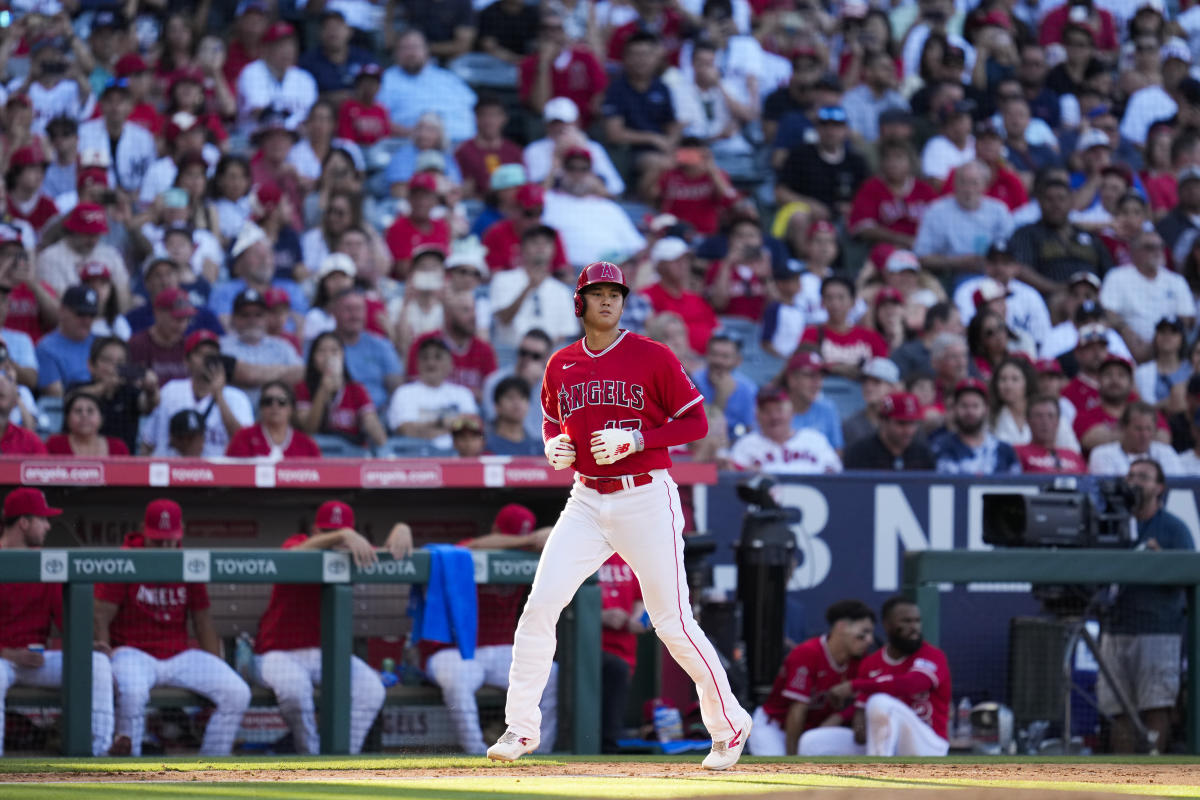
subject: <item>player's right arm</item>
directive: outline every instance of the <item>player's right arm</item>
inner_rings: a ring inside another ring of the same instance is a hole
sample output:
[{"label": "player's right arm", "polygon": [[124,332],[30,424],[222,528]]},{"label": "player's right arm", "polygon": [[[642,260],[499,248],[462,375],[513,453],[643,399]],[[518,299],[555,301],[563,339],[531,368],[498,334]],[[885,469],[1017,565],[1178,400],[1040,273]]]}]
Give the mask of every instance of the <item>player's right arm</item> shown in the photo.
[{"label": "player's right arm", "polygon": [[808,703],[802,702],[792,702],[788,710],[785,723],[785,755],[794,755],[798,754],[798,741],[804,729],[809,707]]},{"label": "player's right arm", "polygon": [[111,652],[110,626],[119,608],[117,604],[97,598],[94,601],[93,619],[94,623],[94,648],[102,652]]}]

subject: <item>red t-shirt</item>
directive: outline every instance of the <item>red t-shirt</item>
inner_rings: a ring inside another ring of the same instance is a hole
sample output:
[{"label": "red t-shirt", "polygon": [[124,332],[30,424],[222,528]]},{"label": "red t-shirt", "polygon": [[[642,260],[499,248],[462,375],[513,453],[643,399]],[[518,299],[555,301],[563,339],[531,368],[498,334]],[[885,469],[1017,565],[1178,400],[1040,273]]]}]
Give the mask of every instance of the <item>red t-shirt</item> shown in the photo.
[{"label": "red t-shirt", "polygon": [[341,105],[338,116],[337,135],[342,138],[348,139],[362,145],[371,145],[387,137],[390,131],[390,119],[386,110],[379,104],[364,104],[355,99],[351,98],[344,101]]},{"label": "red t-shirt", "polygon": [[130,363],[152,370],[156,375],[161,386],[173,379],[189,377],[184,348],[184,338],[182,337],[174,344],[168,347],[160,346],[151,336],[149,328],[132,335],[128,343]]},{"label": "red t-shirt", "polygon": [[[569,97],[578,107],[580,118],[578,124],[581,129],[586,129],[592,120],[591,107],[593,98],[604,91],[608,84],[608,77],[601,63],[589,49],[581,45],[576,45],[569,50],[569,60],[561,70],[552,63],[550,77],[551,97]],[[519,99],[528,104],[537,76],[539,55],[531,54],[523,59],[519,66]]]},{"label": "red t-shirt", "polygon": [[1132,250],[1128,241],[1115,236],[1112,230],[1099,233],[1099,238],[1109,252],[1114,265],[1121,265],[1131,263]]},{"label": "red t-shirt", "polygon": [[236,89],[237,81],[243,68],[258,58],[257,54],[250,53],[240,40],[232,40],[228,46],[223,71],[226,79],[230,86]]},{"label": "red t-shirt", "polygon": [[[1086,432],[1097,425],[1107,425],[1115,430],[1119,425],[1119,418],[1108,413],[1100,403],[1097,396],[1097,403],[1088,409],[1079,411],[1073,423],[1073,428],[1077,437],[1081,440]],[[1168,430],[1169,428],[1162,413],[1160,411],[1156,416],[1156,425],[1158,429]],[[1130,402],[1136,401],[1136,396],[1130,398]]]},{"label": "red t-shirt", "polygon": [[1077,413],[1081,413],[1093,407],[1099,403],[1099,390],[1095,380],[1080,372],[1063,388],[1062,395],[1075,406]]},{"label": "red t-shirt", "polygon": [[0,437],[0,453],[7,455],[42,455],[47,454],[46,446],[36,434],[20,426],[8,423],[3,433]]},{"label": "red t-shirt", "polygon": [[63,630],[62,583],[7,583],[0,585],[0,648],[23,648],[31,644],[46,644],[49,638],[51,623]]},{"label": "red t-shirt", "polygon": [[893,194],[882,179],[875,175],[863,183],[854,197],[849,218],[849,229],[853,234],[875,225],[905,236],[915,236],[920,222],[928,206],[937,196],[937,192],[928,184],[919,180],[913,180],[907,192],[901,196]]},{"label": "red t-shirt", "polygon": [[[602,608],[619,608],[627,613],[631,613],[635,604],[642,599],[640,585],[631,568],[618,554],[614,553],[600,568],[599,574],[602,596]],[[619,631],[605,626],[602,630],[602,650],[617,656],[628,663],[631,671],[636,667],[637,643],[637,636],[628,630]]]},{"label": "red t-shirt", "polygon": [[411,258],[413,252],[419,245],[434,244],[441,246],[449,254],[451,239],[451,232],[448,222],[444,219],[429,220],[428,227],[417,226],[408,216],[398,216],[386,233],[386,242],[395,261],[406,261]]},{"label": "red t-shirt", "polygon": [[[864,657],[858,668],[859,678],[853,681],[853,688],[861,694],[860,701],[865,703],[865,697],[877,692],[890,694],[906,704],[943,739],[947,738],[948,717],[952,692],[950,671],[944,652],[926,642],[915,653],[898,662],[893,662],[886,656],[886,648],[882,648]],[[911,672],[917,672],[933,684],[914,692],[898,692],[893,682]]]},{"label": "red t-shirt", "polygon": [[[36,343],[44,335],[53,330],[54,326],[44,326],[38,312],[37,298],[32,289],[22,283],[15,286],[9,296],[9,307],[4,323],[4,327],[26,333]],[[43,288],[54,298],[58,295],[48,283],[41,282]]]},{"label": "red t-shirt", "polygon": [[[486,263],[492,273],[516,268],[521,265],[521,241],[511,220],[504,219],[496,222],[485,231],[482,242],[487,249]],[[561,236],[556,232],[555,254],[551,266],[551,272],[557,272],[569,266]]]},{"label": "red t-shirt", "polygon": [[[1172,209],[1178,205],[1177,177],[1170,173],[1160,173],[1152,176],[1149,172],[1141,172],[1139,176],[1146,191],[1151,209],[1155,211],[1163,211]],[[1118,264],[1123,262],[1113,262]]]},{"label": "red t-shirt", "polygon": [[[797,702],[809,705],[804,731],[817,727],[830,717],[839,713],[828,701],[824,694],[832,687],[847,680],[853,680],[859,673],[859,660],[853,659],[846,664],[838,664],[830,654],[825,634],[799,643],[786,657],[775,679],[770,693],[763,705],[764,713],[783,728],[791,704]],[[847,714],[854,710],[849,708]]]},{"label": "red t-shirt", "polygon": [[1073,451],[1061,449],[1051,450],[1040,445],[1033,444],[1015,446],[1015,450],[1023,473],[1058,473],[1081,474],[1087,472],[1086,464],[1080,455]]},{"label": "red t-shirt", "polygon": [[[1043,46],[1062,43],[1066,26],[1069,20],[1070,5],[1065,2],[1049,12],[1043,20],[1037,42]],[[1105,9],[1096,9],[1099,19],[1099,28],[1094,38],[1095,45],[1099,50],[1109,52],[1117,50],[1118,46],[1116,27],[1113,15]],[[1093,25],[1089,20],[1088,25]]]},{"label": "red t-shirt", "polygon": [[[246,458],[267,456],[271,454],[271,444],[261,424],[242,427],[232,438],[227,447],[226,456],[231,457]],[[282,450],[284,458],[319,458],[322,454],[316,443],[305,432],[292,428],[289,433],[289,437]]]},{"label": "red t-shirt", "polygon": [[505,164],[523,164],[523,153],[521,148],[507,139],[503,139],[498,148],[482,148],[475,139],[463,143],[456,149],[454,156],[464,180],[472,181],[478,194],[483,195],[489,190],[491,173],[499,166]]},{"label": "red t-shirt", "polygon": [[846,364],[858,366],[872,357],[888,357],[888,347],[886,341],[876,332],[860,327],[853,327],[843,332],[837,332],[830,329],[825,325],[807,326],[801,339],[802,344],[817,345],[819,352],[827,364]]},{"label": "red t-shirt", "polygon": [[[67,434],[60,433],[49,436],[45,443],[48,454],[53,455],[74,455],[69,438]],[[119,438],[109,436],[104,438],[108,441],[108,456],[128,456],[129,452],[126,444]]]},{"label": "red t-shirt", "polygon": [[303,195],[298,178],[294,172],[285,172],[282,167],[277,169],[267,162],[262,151],[258,150],[250,159],[250,176],[253,184],[261,186],[273,185],[291,201],[292,216],[289,222],[295,230],[302,231],[306,228],[302,217]]},{"label": "red t-shirt", "polygon": [[[541,395],[541,404],[545,417],[558,423],[574,442],[589,442],[592,432],[611,427],[639,430],[657,429],[704,400],[674,354],[664,346],[645,337],[622,330],[615,342],[600,354],[589,352],[581,339],[552,354],[545,372]],[[671,467],[671,460],[665,448],[646,448],[610,465],[597,465],[589,448],[579,447],[573,469],[586,476],[603,477],[633,475]]]},{"label": "red t-shirt", "polygon": [[7,207],[10,216],[28,222],[34,230],[40,232],[46,223],[58,215],[58,208],[52,199],[39,193],[31,210],[27,212],[22,211],[16,204],[10,194],[7,199]]},{"label": "red t-shirt", "polygon": [[658,182],[660,212],[672,214],[693,226],[698,234],[707,236],[717,232],[719,213],[737,200],[737,194],[730,197],[724,195],[710,175],[706,173],[696,176],[689,176],[680,168],[674,168],[661,173]]},{"label": "red t-shirt", "polygon": [[158,659],[168,658],[188,649],[188,614],[208,609],[210,602],[205,584],[170,583],[153,584],[130,583],[126,584],[97,584],[94,593],[96,598],[120,606],[109,627],[110,641],[113,647],[128,646],[137,648]]},{"label": "red t-shirt", "polygon": [[[994,175],[992,182],[985,190],[985,196],[1004,202],[1010,211],[1014,211],[1028,202],[1028,194],[1019,176],[1013,171],[1002,165],[989,165]],[[955,170],[951,170],[943,187],[942,196],[953,194]]]},{"label": "red t-shirt", "polygon": [[677,313],[682,317],[688,328],[689,344],[696,353],[703,353],[706,349],[708,340],[719,324],[714,309],[699,295],[684,290],[677,298],[668,292],[660,285],[656,283],[646,288],[642,293],[650,302],[655,313],[670,311]]},{"label": "red t-shirt", "polygon": [[[276,584],[272,589],[268,605],[260,620],[255,643],[255,652],[260,654],[275,650],[291,650],[303,648],[319,648],[321,644],[321,584]],[[309,538],[306,534],[298,533],[288,538],[282,546],[284,550],[297,547]]]},{"label": "red t-shirt", "polygon": [[[729,283],[730,297],[728,305],[722,313],[726,316],[742,317],[757,322],[761,320],[765,310],[767,300],[765,288],[761,280],[751,267],[746,265],[734,265]],[[711,287],[715,284],[722,265],[722,261],[712,261],[705,276],[705,287]]]},{"label": "red t-shirt", "polygon": [[[357,441],[362,439],[361,417],[365,414],[376,410],[368,392],[362,384],[352,381],[347,382],[331,402],[321,431],[340,434]],[[294,388],[298,416],[306,416],[311,405],[312,398],[306,383],[300,382]]]},{"label": "red t-shirt", "polygon": [[486,377],[497,369],[497,361],[495,353],[490,344],[478,337],[474,337],[465,349],[461,349],[440,331],[434,331],[419,336],[412,344],[407,355],[406,375],[417,376],[418,353],[420,346],[427,340],[440,338],[451,351],[453,365],[449,380],[472,390],[481,389]]}]

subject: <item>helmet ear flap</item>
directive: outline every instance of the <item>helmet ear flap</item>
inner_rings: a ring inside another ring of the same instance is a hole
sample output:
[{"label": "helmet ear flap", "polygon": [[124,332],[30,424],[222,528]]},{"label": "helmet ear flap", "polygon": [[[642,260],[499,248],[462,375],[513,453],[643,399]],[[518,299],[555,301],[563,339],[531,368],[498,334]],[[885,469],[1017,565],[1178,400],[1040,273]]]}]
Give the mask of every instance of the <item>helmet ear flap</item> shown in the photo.
[{"label": "helmet ear flap", "polygon": [[580,318],[583,316],[585,308],[585,301],[583,296],[577,291],[574,297],[574,306],[575,316]]}]

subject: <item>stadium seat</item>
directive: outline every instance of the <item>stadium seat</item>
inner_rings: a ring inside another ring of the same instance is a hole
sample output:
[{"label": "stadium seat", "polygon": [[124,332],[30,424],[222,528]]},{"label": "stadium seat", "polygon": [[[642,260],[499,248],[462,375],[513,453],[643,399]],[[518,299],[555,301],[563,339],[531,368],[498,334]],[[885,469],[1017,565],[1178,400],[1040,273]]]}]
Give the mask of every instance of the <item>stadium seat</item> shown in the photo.
[{"label": "stadium seat", "polygon": [[37,433],[43,436],[61,432],[63,417],[63,398],[46,396],[39,399],[37,403]]},{"label": "stadium seat", "polygon": [[498,89],[515,89],[518,84],[519,72],[516,66],[484,53],[468,53],[454,60],[448,65],[449,69],[471,86]]},{"label": "stadium seat", "polygon": [[335,434],[314,434],[312,437],[320,449],[324,457],[339,458],[366,458],[371,455],[370,451],[365,447],[354,444],[345,438]]},{"label": "stadium seat", "polygon": [[826,376],[823,383],[823,396],[837,407],[840,418],[844,420],[853,415],[863,408],[864,404],[860,383],[838,376]]},{"label": "stadium seat", "polygon": [[434,448],[429,440],[414,437],[392,436],[382,445],[374,448],[374,455],[381,458],[398,458],[427,457],[440,455],[444,452]]}]

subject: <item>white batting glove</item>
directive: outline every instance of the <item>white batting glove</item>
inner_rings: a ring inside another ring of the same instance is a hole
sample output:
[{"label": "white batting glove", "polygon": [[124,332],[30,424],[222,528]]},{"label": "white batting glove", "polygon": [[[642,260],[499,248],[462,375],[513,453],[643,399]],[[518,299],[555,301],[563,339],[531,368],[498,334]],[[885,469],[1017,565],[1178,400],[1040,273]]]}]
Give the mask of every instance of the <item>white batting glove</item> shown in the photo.
[{"label": "white batting glove", "polygon": [[591,439],[591,451],[597,465],[610,465],[642,449],[640,438],[635,432],[617,428],[607,428],[602,430],[594,432]]},{"label": "white batting glove", "polygon": [[569,467],[575,462],[575,448],[568,434],[563,433],[550,439],[545,442],[545,454],[551,466],[556,470],[561,470]]}]

